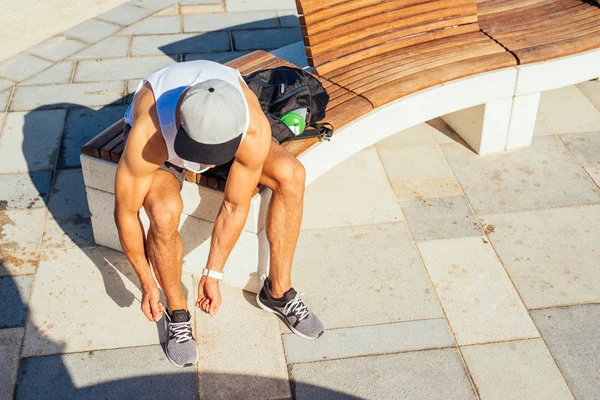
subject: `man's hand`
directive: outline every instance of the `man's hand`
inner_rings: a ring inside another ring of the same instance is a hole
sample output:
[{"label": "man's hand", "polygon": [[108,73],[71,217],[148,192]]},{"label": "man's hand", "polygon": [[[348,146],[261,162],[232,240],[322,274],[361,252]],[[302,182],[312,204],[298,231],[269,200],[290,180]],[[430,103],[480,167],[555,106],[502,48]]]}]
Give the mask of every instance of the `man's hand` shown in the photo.
[{"label": "man's hand", "polygon": [[202,276],[198,286],[198,299],[196,303],[196,306],[213,317],[217,312],[222,302],[221,298],[219,282],[217,279],[206,277],[208,276]]},{"label": "man's hand", "polygon": [[141,308],[143,312],[149,321],[153,321],[158,322],[161,318],[164,311],[164,307],[160,301],[160,292],[157,286],[154,286],[148,289],[143,289],[142,294]]}]

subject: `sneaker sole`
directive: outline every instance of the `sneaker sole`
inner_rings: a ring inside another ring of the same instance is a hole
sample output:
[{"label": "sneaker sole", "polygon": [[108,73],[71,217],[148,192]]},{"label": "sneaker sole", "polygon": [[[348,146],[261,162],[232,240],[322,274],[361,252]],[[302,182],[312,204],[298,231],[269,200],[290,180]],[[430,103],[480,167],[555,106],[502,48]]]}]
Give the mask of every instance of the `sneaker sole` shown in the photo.
[{"label": "sneaker sole", "polygon": [[[180,365],[173,361],[169,355],[167,345],[169,339],[167,337],[167,340],[164,345],[164,352],[168,360],[174,365],[179,368],[182,368],[189,367],[194,365],[198,362],[199,358],[199,354],[197,350],[196,352],[196,359],[193,363],[189,363],[182,365]],[[165,316],[164,319],[165,330],[168,336],[168,326],[167,321]]]},{"label": "sneaker sole", "polygon": [[264,310],[268,312],[273,313],[279,316],[280,318],[291,331],[295,334],[303,338],[311,340],[315,340],[319,338],[324,332],[323,330],[317,337],[313,337],[307,336],[298,331],[292,326],[291,326],[287,320],[284,315],[279,312],[268,307],[262,303],[258,292],[256,296],[256,300],[258,305]]}]

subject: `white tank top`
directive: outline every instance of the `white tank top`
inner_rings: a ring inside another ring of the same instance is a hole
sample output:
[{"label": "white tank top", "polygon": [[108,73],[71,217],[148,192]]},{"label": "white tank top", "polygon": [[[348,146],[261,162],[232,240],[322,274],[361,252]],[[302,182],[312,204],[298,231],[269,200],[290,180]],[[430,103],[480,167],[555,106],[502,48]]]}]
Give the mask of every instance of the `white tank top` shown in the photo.
[{"label": "white tank top", "polygon": [[[215,62],[204,60],[199,60],[169,65],[153,73],[140,82],[136,90],[136,95],[147,81],[153,90],[161,130],[168,151],[169,163],[199,173],[208,170],[209,166],[181,159],[174,151],[174,142],[178,129],[176,118],[177,106],[182,93],[191,85],[212,79],[219,79],[224,80],[240,90],[246,106],[246,118],[247,122],[243,132],[242,141],[247,131],[249,123],[249,108],[237,77],[243,80],[239,71]],[[133,114],[134,100],[125,112],[125,121],[132,126],[134,125]]]}]

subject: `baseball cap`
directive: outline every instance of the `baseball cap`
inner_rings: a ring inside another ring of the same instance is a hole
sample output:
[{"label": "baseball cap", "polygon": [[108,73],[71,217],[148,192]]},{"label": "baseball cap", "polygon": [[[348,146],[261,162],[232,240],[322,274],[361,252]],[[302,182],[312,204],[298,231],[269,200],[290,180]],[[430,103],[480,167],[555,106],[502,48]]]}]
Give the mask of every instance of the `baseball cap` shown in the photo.
[{"label": "baseball cap", "polygon": [[224,164],[233,159],[248,126],[248,107],[242,91],[227,81],[219,79],[211,79],[193,85],[187,90],[182,101],[180,110],[181,124],[174,141],[174,151],[182,159],[198,163],[219,165]]}]

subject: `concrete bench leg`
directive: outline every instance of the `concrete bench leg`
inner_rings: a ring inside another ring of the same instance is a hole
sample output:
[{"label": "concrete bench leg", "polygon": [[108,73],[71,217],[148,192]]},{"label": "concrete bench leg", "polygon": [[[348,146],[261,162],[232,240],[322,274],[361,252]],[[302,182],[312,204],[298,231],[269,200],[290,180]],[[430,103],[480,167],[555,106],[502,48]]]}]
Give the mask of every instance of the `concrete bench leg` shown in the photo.
[{"label": "concrete bench leg", "polygon": [[508,98],[490,102],[486,104],[462,110],[446,115],[442,117],[445,122],[460,135],[463,140],[476,152],[481,155],[505,151],[509,128],[509,124],[511,116],[512,103],[512,98]]},{"label": "concrete bench leg", "polygon": [[506,150],[529,146],[531,144],[536,122],[540,99],[540,92],[532,94],[514,97],[507,141],[506,146]]}]

